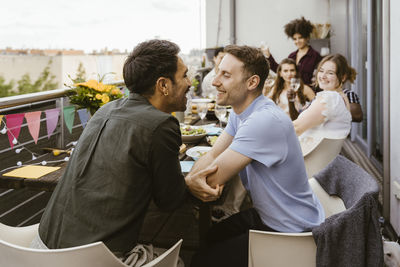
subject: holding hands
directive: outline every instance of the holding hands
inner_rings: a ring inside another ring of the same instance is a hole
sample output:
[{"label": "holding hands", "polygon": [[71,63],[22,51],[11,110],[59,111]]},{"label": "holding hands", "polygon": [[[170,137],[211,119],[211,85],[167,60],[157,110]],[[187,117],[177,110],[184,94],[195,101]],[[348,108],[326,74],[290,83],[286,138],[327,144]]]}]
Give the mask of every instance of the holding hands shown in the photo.
[{"label": "holding hands", "polygon": [[204,202],[209,202],[217,200],[221,195],[223,189],[223,185],[218,185],[214,188],[210,187],[207,183],[207,177],[211,174],[216,172],[218,167],[215,165],[193,174],[189,174],[185,177],[185,181],[190,191],[194,196],[198,198]]}]

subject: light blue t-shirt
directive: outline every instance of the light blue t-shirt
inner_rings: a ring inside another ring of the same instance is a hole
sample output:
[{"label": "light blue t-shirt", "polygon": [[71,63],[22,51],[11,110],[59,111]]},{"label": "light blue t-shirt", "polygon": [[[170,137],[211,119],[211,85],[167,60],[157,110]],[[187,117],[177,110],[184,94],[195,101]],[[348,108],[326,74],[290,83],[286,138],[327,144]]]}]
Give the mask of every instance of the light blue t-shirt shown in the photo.
[{"label": "light blue t-shirt", "polygon": [[309,230],[323,222],[325,217],[323,208],[309,185],[300,145],[291,120],[285,113],[270,100],[261,95],[240,114],[231,113],[225,131],[234,138],[229,148],[254,160],[239,173],[243,184],[250,193],[254,207],[265,224],[277,231],[284,232],[301,232]]}]

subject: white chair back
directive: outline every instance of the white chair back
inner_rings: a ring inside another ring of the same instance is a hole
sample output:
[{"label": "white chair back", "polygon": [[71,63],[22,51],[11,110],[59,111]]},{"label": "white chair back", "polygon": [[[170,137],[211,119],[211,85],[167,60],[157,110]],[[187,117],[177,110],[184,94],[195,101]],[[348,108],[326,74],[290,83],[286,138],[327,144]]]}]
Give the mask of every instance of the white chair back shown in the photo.
[{"label": "white chair back", "polygon": [[305,154],[303,153],[304,160],[307,174],[309,178],[320,171],[328,165],[340,152],[343,145],[345,139],[324,139],[311,151],[309,151]]},{"label": "white chair back", "polygon": [[330,196],[321,186],[316,179],[312,177],[308,180],[311,187],[313,191],[316,195],[320,201],[324,209],[325,214],[325,218],[327,218],[333,215],[341,212],[345,210],[346,210],[346,208],[342,199],[336,196]]},{"label": "white chair back", "polygon": [[181,245],[183,241],[181,238],[177,243],[161,255],[152,261],[141,267],[176,267],[179,259],[179,254]]},{"label": "white chair back", "polygon": [[249,235],[249,258],[248,267],[263,267],[267,266],[282,267],[292,266],[301,267],[311,267],[315,266],[316,245],[315,244],[311,232],[305,233],[281,233],[250,230]]},{"label": "white chair back", "polygon": [[[100,267],[128,267],[122,262],[105,246],[103,242],[97,242],[85,245],[69,248],[44,250],[28,248],[30,245],[38,230],[38,224],[25,227],[12,227],[0,223],[0,266],[3,267],[59,267],[89,267],[93,266]],[[183,241],[181,238],[176,244],[154,260],[143,266],[145,267],[176,267],[179,257],[180,248]]]}]

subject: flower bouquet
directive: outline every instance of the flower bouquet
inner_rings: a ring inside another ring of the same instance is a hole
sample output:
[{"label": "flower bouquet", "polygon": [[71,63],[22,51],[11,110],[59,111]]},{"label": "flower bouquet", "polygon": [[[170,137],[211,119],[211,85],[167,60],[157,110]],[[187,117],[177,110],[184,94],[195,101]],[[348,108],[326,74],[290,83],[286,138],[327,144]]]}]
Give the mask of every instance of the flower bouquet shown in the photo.
[{"label": "flower bouquet", "polygon": [[114,85],[110,85],[104,84],[95,80],[87,80],[89,81],[74,84],[70,91],[69,98],[71,103],[76,105],[80,108],[85,108],[93,115],[100,107],[109,102],[119,98],[123,97],[123,95],[119,88]]}]

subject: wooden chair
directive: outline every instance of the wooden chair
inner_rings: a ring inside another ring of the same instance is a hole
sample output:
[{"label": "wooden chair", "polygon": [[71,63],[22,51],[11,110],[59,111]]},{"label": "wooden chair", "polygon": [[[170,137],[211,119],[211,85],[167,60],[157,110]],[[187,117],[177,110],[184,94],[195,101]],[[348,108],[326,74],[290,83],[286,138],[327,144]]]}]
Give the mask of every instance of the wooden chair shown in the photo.
[{"label": "wooden chair", "polygon": [[[97,242],[85,245],[69,248],[44,250],[28,248],[30,244],[37,232],[38,224],[26,227],[11,227],[0,223],[0,266],[9,267],[55,267],[53,266],[62,267],[126,267],[127,265],[122,262],[105,246],[103,242]],[[160,267],[176,267],[178,260],[180,248],[183,240],[181,239],[176,244],[154,260],[143,266],[148,267],[155,266]]]},{"label": "wooden chair", "polygon": [[305,151],[303,151],[303,155],[307,174],[309,178],[310,178],[317,173],[327,166],[340,152],[344,142],[345,138],[343,139],[322,139],[320,143],[312,149]]}]

